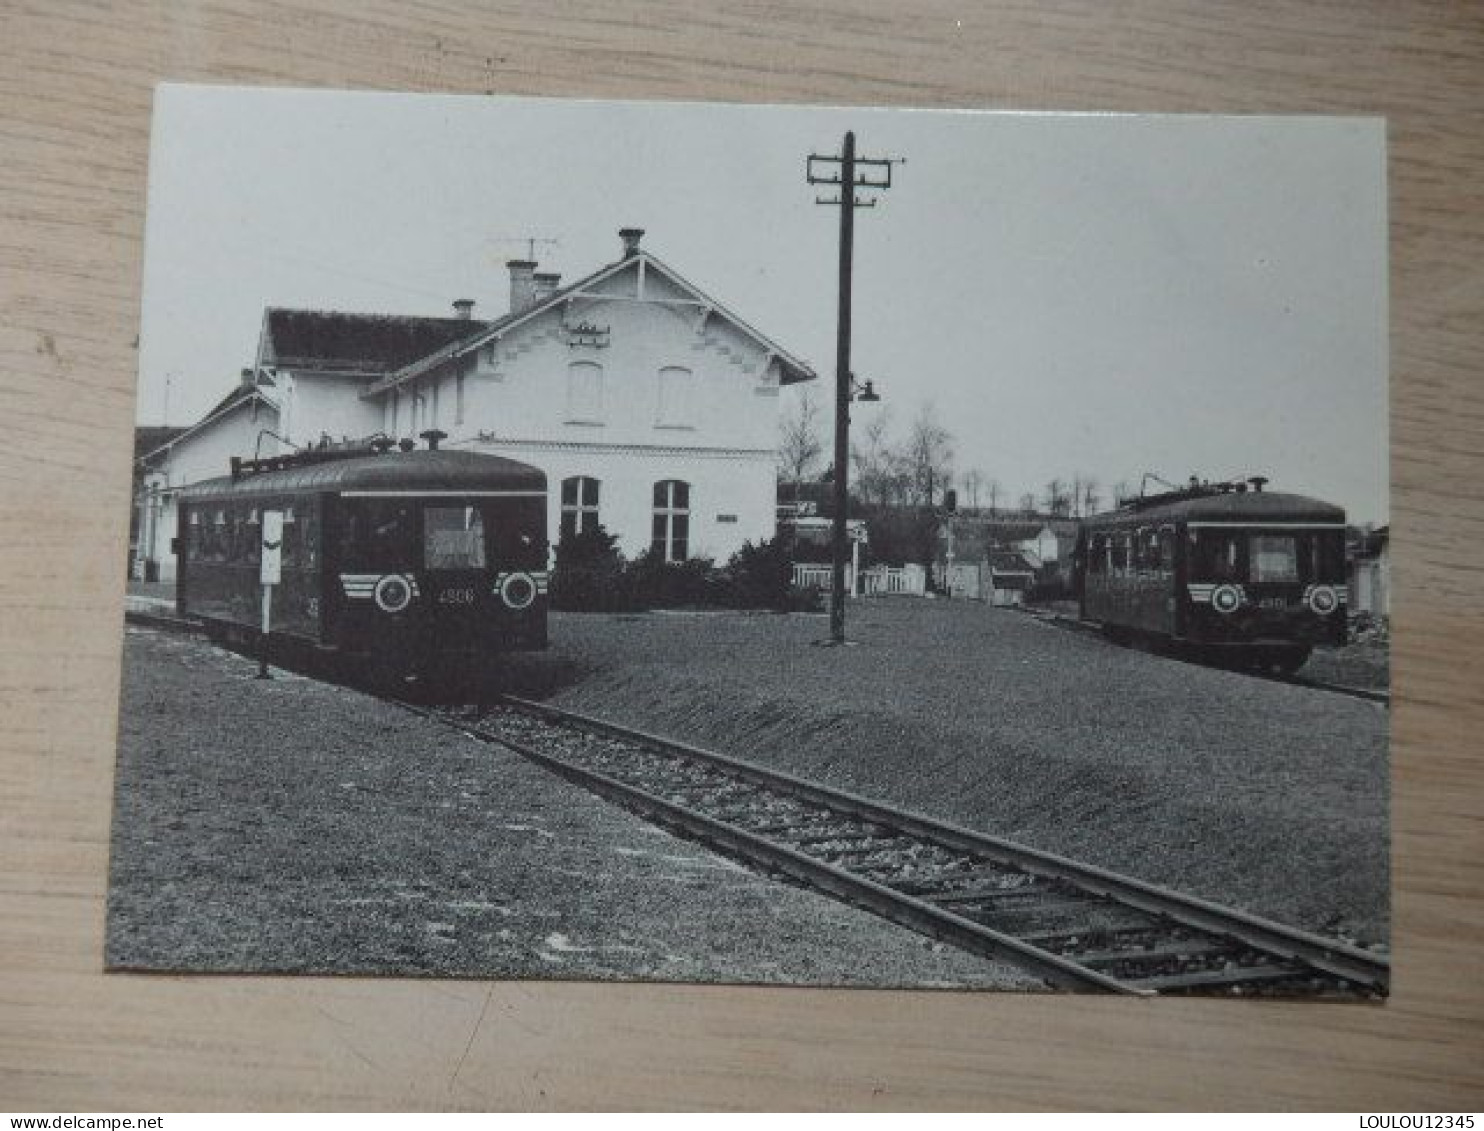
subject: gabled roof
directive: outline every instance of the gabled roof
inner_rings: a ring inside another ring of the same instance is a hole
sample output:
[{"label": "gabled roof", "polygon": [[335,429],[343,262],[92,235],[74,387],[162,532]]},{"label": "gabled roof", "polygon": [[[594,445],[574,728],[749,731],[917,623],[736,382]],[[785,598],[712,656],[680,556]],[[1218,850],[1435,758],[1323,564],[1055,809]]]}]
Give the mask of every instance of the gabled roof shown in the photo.
[{"label": "gabled roof", "polygon": [[478,326],[475,330],[449,342],[427,355],[408,362],[372,386],[367,395],[374,395],[422,375],[453,359],[478,350],[495,339],[573,298],[581,297],[581,292],[642,262],[646,270],[654,270],[679,289],[689,294],[694,304],[725,319],[780,361],[782,384],[790,384],[812,379],[817,375],[809,365],[788,352],[702,292],[649,252],[641,249],[599,269],[586,277],[553,292],[524,310]]},{"label": "gabled roof", "polygon": [[185,431],[185,427],[161,425],[154,426],[138,425],[135,429],[134,449],[135,459],[138,460],[162,447]]},{"label": "gabled roof", "polygon": [[264,312],[261,365],[289,369],[296,373],[350,373],[375,376],[394,372],[455,342],[483,330],[488,323],[455,317],[432,317],[269,308]]},{"label": "gabled roof", "polygon": [[995,574],[1004,575],[1021,574],[1034,576],[1035,570],[1020,552],[995,550],[990,552],[988,556],[990,570]]},{"label": "gabled roof", "polygon": [[216,404],[199,422],[184,429],[178,429],[173,437],[138,458],[142,462],[148,462],[161,453],[169,450],[236,409],[254,401],[259,402],[276,412],[279,405],[255,386],[239,384],[234,390]]}]

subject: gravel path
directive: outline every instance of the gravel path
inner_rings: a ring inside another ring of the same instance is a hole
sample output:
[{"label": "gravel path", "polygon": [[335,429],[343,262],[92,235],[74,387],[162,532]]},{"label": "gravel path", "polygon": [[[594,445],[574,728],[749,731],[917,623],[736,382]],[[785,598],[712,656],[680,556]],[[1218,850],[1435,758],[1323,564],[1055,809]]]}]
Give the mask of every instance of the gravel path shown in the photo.
[{"label": "gravel path", "polygon": [[291,676],[256,682],[254,663],[191,639],[131,628],[126,637],[106,961],[114,968],[216,972],[321,972],[1035,989],[1021,973],[948,949],[855,909],[764,878],[663,832],[507,753],[349,690]]},{"label": "gravel path", "polygon": [[552,703],[703,744],[1314,930],[1337,932],[1369,943],[1386,940],[1388,929],[1388,714],[1380,705],[1137,653],[1018,614],[966,602],[890,600],[853,603],[846,649],[813,646],[828,633],[824,617],[755,615],[553,616],[553,650],[530,669],[560,684]]}]

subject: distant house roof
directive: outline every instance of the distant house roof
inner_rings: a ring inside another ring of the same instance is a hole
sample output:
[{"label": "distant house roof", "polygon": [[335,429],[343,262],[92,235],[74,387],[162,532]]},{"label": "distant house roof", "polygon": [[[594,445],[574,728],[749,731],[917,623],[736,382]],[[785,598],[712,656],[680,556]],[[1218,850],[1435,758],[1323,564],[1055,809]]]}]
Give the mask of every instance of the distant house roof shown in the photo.
[{"label": "distant house roof", "polygon": [[262,341],[262,364],[304,373],[348,373],[381,376],[398,370],[455,342],[481,332],[489,323],[454,317],[430,317],[271,308],[265,311]]},{"label": "distant house roof", "polygon": [[195,424],[184,429],[173,429],[175,434],[137,458],[143,462],[148,462],[161,453],[168,451],[237,408],[255,401],[276,412],[278,407],[275,401],[266,395],[257,386],[239,384]]},{"label": "distant house roof", "polygon": [[184,432],[186,428],[179,426],[144,426],[135,426],[134,455],[136,460],[157,450]]},{"label": "distant house roof", "polygon": [[646,270],[654,270],[679,289],[692,295],[697,305],[724,318],[779,359],[783,385],[813,379],[816,375],[811,367],[782,348],[702,292],[649,252],[636,249],[632,254],[605,266],[567,286],[555,290],[525,309],[486,323],[472,323],[466,320],[431,320],[450,322],[463,330],[431,349],[410,357],[399,365],[388,366],[387,375],[373,386],[367,395],[373,395],[429,372],[447,361],[479,349],[492,340],[570,299],[576,297],[586,288],[617,274],[631,265],[642,263]]},{"label": "distant house roof", "polygon": [[988,555],[989,566],[992,573],[999,576],[1010,576],[1014,575],[1035,576],[1035,569],[1021,553],[1013,551],[995,550]]}]

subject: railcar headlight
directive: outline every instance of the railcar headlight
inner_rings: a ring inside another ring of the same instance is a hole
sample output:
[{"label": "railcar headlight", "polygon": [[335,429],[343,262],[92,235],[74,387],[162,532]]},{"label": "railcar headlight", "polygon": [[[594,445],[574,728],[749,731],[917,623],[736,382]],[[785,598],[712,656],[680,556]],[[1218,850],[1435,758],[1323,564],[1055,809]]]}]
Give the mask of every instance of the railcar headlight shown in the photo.
[{"label": "railcar headlight", "polygon": [[1241,606],[1243,598],[1242,591],[1238,586],[1230,584],[1223,584],[1213,591],[1211,599],[1212,606],[1220,613],[1228,615],[1233,613]]},{"label": "railcar headlight", "polygon": [[413,596],[413,589],[409,580],[401,575],[384,575],[376,584],[373,595],[376,605],[385,612],[393,614],[401,612],[409,606]]},{"label": "railcar headlight", "polygon": [[499,585],[499,594],[506,606],[513,610],[523,610],[533,603],[537,594],[537,587],[533,578],[524,572],[517,572],[505,576]]},{"label": "railcar headlight", "polygon": [[1313,613],[1323,616],[1331,614],[1338,607],[1338,595],[1333,587],[1326,585],[1319,585],[1310,590],[1308,597],[1308,604]]}]

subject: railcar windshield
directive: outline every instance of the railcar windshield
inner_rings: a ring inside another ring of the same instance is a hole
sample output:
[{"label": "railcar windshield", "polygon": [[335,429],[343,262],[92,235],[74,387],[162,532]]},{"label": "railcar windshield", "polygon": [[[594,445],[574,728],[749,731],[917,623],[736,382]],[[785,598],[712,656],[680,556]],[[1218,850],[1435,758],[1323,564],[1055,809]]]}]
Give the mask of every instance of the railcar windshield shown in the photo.
[{"label": "railcar windshield", "polygon": [[1259,583],[1305,583],[1342,580],[1344,570],[1342,531],[1335,530],[1241,530],[1208,528],[1190,531],[1192,581]]},{"label": "railcar windshield", "polygon": [[479,507],[467,506],[429,506],[424,509],[423,560],[427,569],[484,569],[486,564],[484,515]]},{"label": "railcar windshield", "polygon": [[544,534],[545,500],[541,498],[490,499],[470,502],[411,498],[342,498],[338,543],[340,568],[354,570],[475,570],[512,565],[533,568],[543,567],[547,550]]}]

